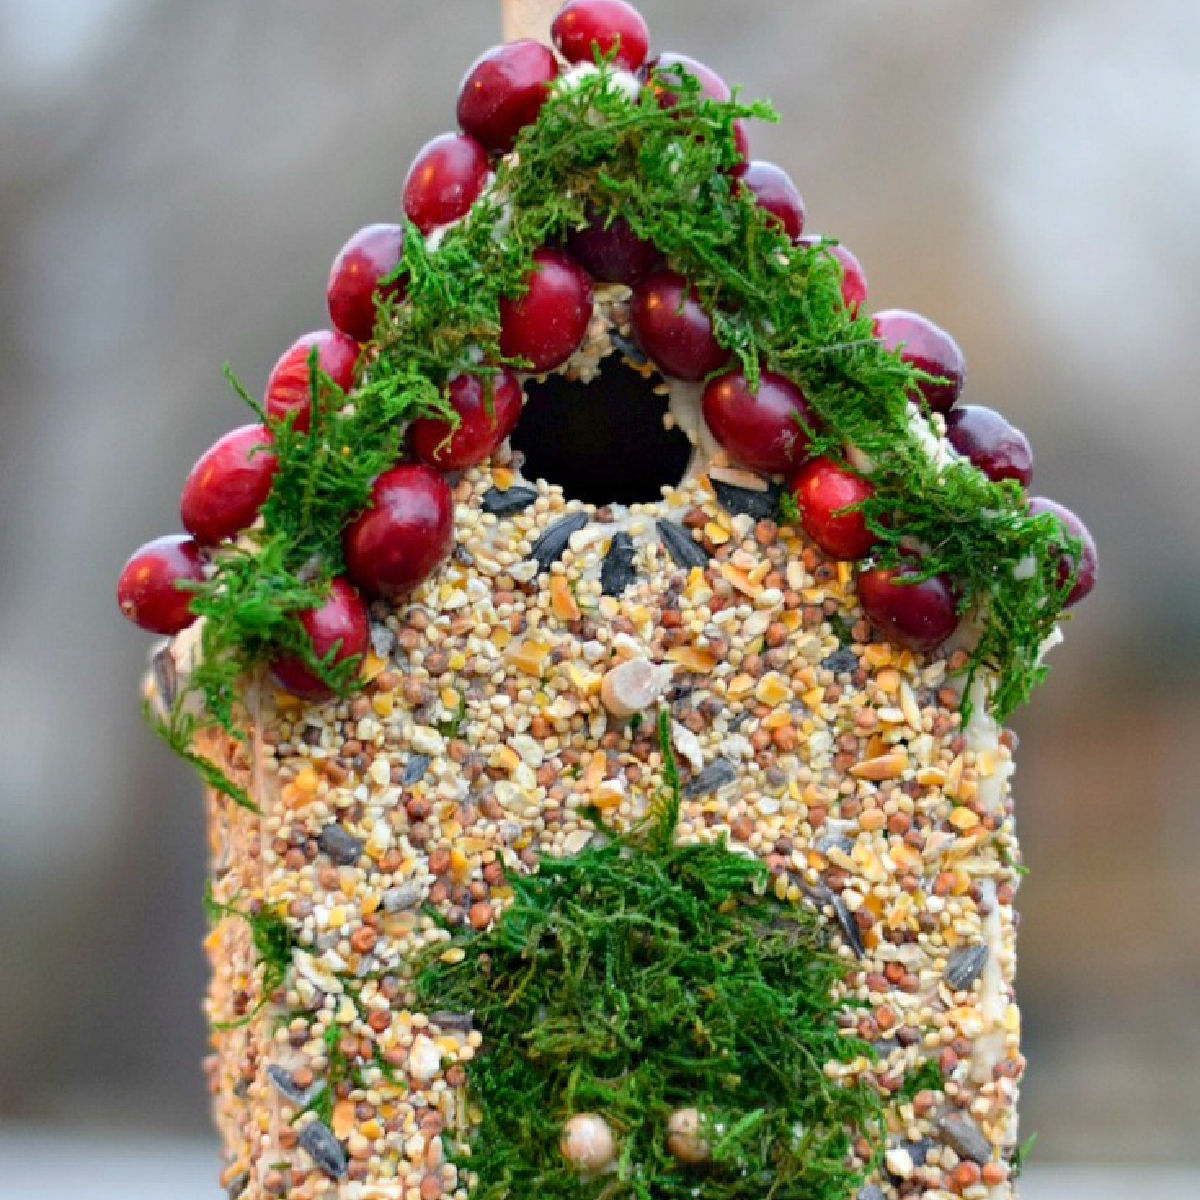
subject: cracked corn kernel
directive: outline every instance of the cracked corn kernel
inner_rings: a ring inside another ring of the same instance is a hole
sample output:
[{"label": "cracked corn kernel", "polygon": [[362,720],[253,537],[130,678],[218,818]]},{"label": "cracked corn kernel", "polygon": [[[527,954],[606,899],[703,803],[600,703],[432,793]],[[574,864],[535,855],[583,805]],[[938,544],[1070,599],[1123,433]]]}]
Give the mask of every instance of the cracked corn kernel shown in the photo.
[{"label": "cracked corn kernel", "polygon": [[578,620],[581,616],[580,610],[571,591],[567,578],[563,575],[553,575],[550,582],[551,610],[554,616],[561,620],[568,621]]},{"label": "cracked corn kernel", "polygon": [[907,755],[900,750],[867,759],[850,767],[850,774],[858,778],[873,781],[879,781],[896,778],[901,775],[907,765]]},{"label": "cracked corn kernel", "polygon": [[963,807],[957,807],[951,813],[949,819],[950,824],[961,831],[972,830],[980,824],[980,818],[973,810]]},{"label": "cracked corn kernel", "polygon": [[720,573],[735,589],[752,598],[756,597],[762,593],[763,589],[761,584],[754,581],[746,571],[727,562],[720,565]]},{"label": "cracked corn kernel", "polygon": [[527,674],[540,676],[546,659],[551,648],[546,644],[531,640],[516,642],[507,649],[506,658],[518,669]]},{"label": "cracked corn kernel", "polygon": [[381,674],[387,666],[387,661],[372,652],[368,652],[362,661],[359,672],[359,677],[365,682],[369,682]]},{"label": "cracked corn kernel", "polygon": [[670,661],[676,662],[686,671],[698,674],[707,674],[718,664],[714,655],[706,650],[692,646],[674,647],[667,652],[666,658]]},{"label": "cracked corn kernel", "polygon": [[762,703],[773,706],[783,703],[789,697],[789,689],[783,677],[776,672],[769,672],[759,682],[755,689],[755,697]]},{"label": "cracked corn kernel", "polygon": [[515,770],[520,764],[520,759],[516,752],[508,745],[499,746],[489,760],[490,765],[510,771]]},{"label": "cracked corn kernel", "polygon": [[341,1140],[346,1139],[355,1126],[354,1102],[348,1099],[344,1099],[337,1102],[333,1109],[331,1127],[335,1137]]},{"label": "cracked corn kernel", "polygon": [[740,698],[749,694],[755,686],[753,677],[746,673],[741,673],[733,678],[729,683],[727,689],[727,695],[731,698]]}]

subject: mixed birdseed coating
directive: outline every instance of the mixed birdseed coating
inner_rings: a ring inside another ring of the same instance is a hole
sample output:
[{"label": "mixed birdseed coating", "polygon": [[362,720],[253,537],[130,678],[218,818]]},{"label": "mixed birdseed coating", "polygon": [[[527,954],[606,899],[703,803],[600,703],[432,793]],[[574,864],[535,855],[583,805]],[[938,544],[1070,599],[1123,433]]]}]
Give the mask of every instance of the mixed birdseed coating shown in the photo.
[{"label": "mixed birdseed coating", "polygon": [[[578,854],[598,833],[584,811],[599,810],[609,829],[629,829],[662,785],[664,765],[653,716],[665,704],[682,787],[681,843],[720,839],[765,862],[780,900],[817,907],[846,966],[846,1021],[878,1054],[829,1073],[868,1075],[889,1098],[886,1160],[859,1197],[1010,1198],[1017,1087],[1024,1064],[1012,988],[1018,852],[1008,791],[1012,742],[981,714],[964,730],[959,713],[964,649],[919,656],[878,639],[857,606],[849,565],[825,559],[798,528],[774,520],[769,482],[715,460],[651,504],[603,508],[565,501],[561,488],[524,479],[506,447],[492,462],[469,470],[454,483],[456,552],[446,567],[403,602],[373,609],[372,650],[361,667],[364,690],[350,699],[309,706],[259,680],[247,689],[247,743],[213,737],[208,748],[261,806],[260,816],[209,795],[213,900],[227,907],[210,934],[211,1088],[227,1161],[221,1183],[239,1200],[425,1200],[469,1194],[470,1171],[457,1167],[475,1121],[465,1090],[470,1062],[487,1044],[468,1013],[414,1011],[413,964],[460,928],[486,929],[504,914],[513,875],[535,870],[540,856]],[[662,691],[644,719],[618,719],[605,704],[605,676],[633,661],[661,668]],[[280,917],[289,938],[284,982],[266,997],[250,923],[232,912]]]}]

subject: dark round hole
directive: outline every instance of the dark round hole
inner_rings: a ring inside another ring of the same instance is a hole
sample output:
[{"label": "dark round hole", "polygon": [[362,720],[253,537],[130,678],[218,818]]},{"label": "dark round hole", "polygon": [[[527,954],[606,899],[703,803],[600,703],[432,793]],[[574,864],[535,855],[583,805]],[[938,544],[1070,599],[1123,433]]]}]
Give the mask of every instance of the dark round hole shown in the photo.
[{"label": "dark round hole", "polygon": [[599,375],[587,384],[556,376],[525,383],[526,403],[510,443],[525,455],[523,473],[529,480],[542,479],[562,487],[566,498],[594,504],[649,502],[660,499],[662,486],[679,484],[691,457],[691,442],[678,428],[667,429],[662,426],[667,397],[655,393],[656,374],[646,378],[614,355],[604,361]]}]

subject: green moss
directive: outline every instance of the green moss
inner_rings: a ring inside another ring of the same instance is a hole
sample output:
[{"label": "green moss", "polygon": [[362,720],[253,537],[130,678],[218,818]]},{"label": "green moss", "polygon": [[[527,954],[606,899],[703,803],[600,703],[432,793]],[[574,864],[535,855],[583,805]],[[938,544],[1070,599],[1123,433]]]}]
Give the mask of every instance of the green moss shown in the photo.
[{"label": "green moss", "polygon": [[941,1092],[944,1087],[944,1082],[937,1058],[926,1060],[917,1068],[906,1075],[901,1086],[894,1095],[894,1103],[911,1102],[920,1091]]},{"label": "green moss", "polygon": [[1035,1148],[1039,1136],[1036,1132],[1031,1135],[1013,1151],[1010,1162],[1010,1174],[1013,1179],[1019,1178],[1023,1172]]},{"label": "green moss", "polygon": [[194,714],[177,705],[163,717],[158,716],[150,702],[143,704],[143,717],[168,748],[193,767],[206,785],[225,795],[241,807],[255,813],[260,811],[246,791],[229,779],[217,764],[205,758],[194,749],[196,734],[201,722]]},{"label": "green moss", "polygon": [[[468,1065],[469,1094],[483,1115],[464,1166],[476,1177],[475,1200],[533,1194],[549,1200],[603,1197],[607,1200],[845,1200],[863,1179],[850,1162],[851,1143],[859,1134],[878,1148],[883,1131],[881,1100],[869,1085],[842,1086],[827,1079],[823,1066],[869,1053],[865,1045],[842,1033],[834,990],[847,968],[830,950],[814,915],[772,898],[764,866],[719,844],[675,846],[678,787],[667,755],[666,785],[645,827],[627,838],[602,838],[572,859],[543,859],[535,876],[513,879],[513,903],[490,931],[459,936],[466,958],[454,966],[432,957],[417,978],[418,1004],[473,1013],[485,1039],[483,1054]],[[578,1112],[599,1112],[614,1130],[620,1151],[614,1172],[586,1178],[565,1161],[558,1146],[565,1120]],[[704,1164],[684,1166],[667,1150],[667,1120],[680,1107],[698,1108],[712,1155]]]},{"label": "green moss", "polygon": [[206,883],[203,901],[204,912],[211,923],[230,917],[244,921],[249,926],[257,963],[261,973],[259,1001],[251,1011],[239,1019],[225,1022],[213,1022],[214,1029],[236,1028],[247,1024],[265,1007],[273,993],[284,985],[297,943],[295,936],[282,914],[269,906],[243,909],[237,907],[235,902],[221,903],[213,895],[211,883]]}]

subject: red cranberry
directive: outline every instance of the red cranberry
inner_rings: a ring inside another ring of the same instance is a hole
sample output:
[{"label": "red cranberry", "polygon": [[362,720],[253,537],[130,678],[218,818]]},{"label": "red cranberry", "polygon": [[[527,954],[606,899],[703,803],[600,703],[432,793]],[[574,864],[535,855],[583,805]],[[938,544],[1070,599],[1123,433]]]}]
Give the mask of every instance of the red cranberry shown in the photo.
[{"label": "red cranberry", "polygon": [[125,617],[146,631],[164,635],[175,635],[196,619],[191,610],[191,593],[177,588],[178,582],[203,582],[203,562],[198,545],[192,538],[181,535],[166,535],[142,545],[127,561],[119,577],[117,595],[120,610]]},{"label": "red cranberry", "polygon": [[235,535],[253,522],[267,497],[278,465],[277,456],[268,448],[274,444],[270,432],[262,425],[250,424],[231,431],[220,438],[194,464],[184,483],[181,499],[182,524],[201,544],[212,545]]},{"label": "red cranberry", "polygon": [[1062,504],[1044,497],[1034,497],[1029,500],[1028,511],[1032,517],[1048,513],[1056,518],[1068,537],[1080,541],[1081,552],[1077,565],[1071,555],[1065,553],[1060,557],[1058,572],[1059,583],[1065,585],[1074,574],[1075,582],[1065,601],[1067,607],[1074,605],[1090,593],[1096,582],[1098,567],[1098,554],[1093,536],[1078,515]]},{"label": "red cranberry", "polygon": [[317,347],[319,368],[344,392],[352,388],[354,369],[358,355],[358,346],[354,339],[339,331],[323,330],[302,335],[287,349],[274,366],[268,379],[265,396],[265,407],[270,417],[281,421],[290,413],[295,413],[294,428],[302,433],[310,428],[312,386],[308,365],[309,356],[313,347]]},{"label": "red cranberry", "polygon": [[483,188],[489,174],[489,162],[486,150],[476,139],[465,134],[447,133],[429,141],[418,153],[406,177],[403,192],[403,204],[406,215],[425,235],[436,227],[459,219],[467,213]]},{"label": "red cranberry", "polygon": [[490,48],[472,64],[460,86],[457,105],[457,119],[462,129],[475,138],[489,151],[506,152],[511,149],[520,130],[535,120],[549,92],[549,85],[559,74],[558,64],[552,51],[537,41],[525,39]]},{"label": "red cranberry", "polygon": [[964,405],[953,408],[946,417],[947,438],[953,447],[992,480],[1014,479],[1027,488],[1032,480],[1033,459],[1031,446],[1026,436],[995,410],[982,406]]},{"label": "red cranberry", "polygon": [[816,422],[800,390],[786,377],[769,372],[761,372],[757,392],[752,391],[743,371],[736,370],[710,381],[704,390],[702,405],[705,420],[716,439],[736,460],[753,469],[770,473],[786,473],[801,464],[807,451],[808,439],[798,420],[813,428]]},{"label": "red cranberry", "polygon": [[[365,653],[369,646],[370,625],[367,607],[358,593],[346,579],[338,577],[331,582],[329,595],[321,604],[298,614],[298,619],[311,641],[313,652],[318,659],[324,660],[333,651],[335,664]],[[278,685],[302,699],[323,700],[332,695],[331,689],[296,656],[284,656],[271,663],[271,675]]]},{"label": "red cranberry", "polygon": [[952,582],[947,575],[937,575],[918,582],[902,582],[917,577],[921,571],[916,561],[893,568],[873,568],[859,572],[857,581],[859,601],[865,614],[882,633],[897,643],[919,652],[930,652],[943,643],[957,629],[957,594]]},{"label": "red cranberry", "polygon": [[903,310],[888,310],[874,314],[874,334],[888,350],[895,350],[903,344],[900,356],[903,361],[941,380],[941,382],[921,382],[919,388],[930,409],[947,414],[958,398],[964,385],[966,372],[965,359],[957,343],[950,335],[923,315]]},{"label": "red cranberry", "polygon": [[616,217],[606,228],[602,219],[597,217],[586,228],[573,231],[568,235],[567,244],[569,251],[596,280],[631,285],[658,267],[663,258],[651,242],[638,238],[625,218]]},{"label": "red cranberry", "polygon": [[587,273],[564,252],[543,247],[534,253],[534,268],[529,276],[527,292],[518,299],[506,298],[500,302],[500,347],[504,356],[528,360],[528,369],[536,374],[548,371],[564,363],[582,342],[592,315],[592,285]]},{"label": "red cranberry", "polygon": [[559,11],[553,22],[551,30],[554,42],[565,59],[571,63],[594,62],[596,49],[605,57],[615,50],[614,63],[634,72],[644,63],[649,47],[649,30],[644,18],[633,6],[621,0],[569,0]]},{"label": "red cranberry", "polygon": [[413,422],[409,431],[409,445],[419,460],[440,470],[463,469],[485,461],[512,431],[521,414],[523,396],[520,384],[514,372],[506,368],[498,374],[484,379],[473,375],[458,375],[449,382],[448,391],[450,405],[459,416],[459,424],[454,428],[449,421],[424,417]]},{"label": "red cranberry", "polygon": [[342,247],[332,265],[327,286],[327,303],[332,323],[338,331],[358,342],[367,342],[372,336],[376,318],[376,298],[391,298],[403,294],[403,285],[398,281],[382,289],[379,282],[395,270],[402,256],[404,234],[402,226],[392,224],[373,224],[358,230]]},{"label": "red cranberry", "polygon": [[450,551],[453,532],[453,499],[448,485],[437,472],[425,464],[402,464],[382,474],[374,483],[368,508],[345,530],[344,551],[349,575],[368,595],[390,597],[405,593],[429,576]]},{"label": "red cranberry", "polygon": [[729,362],[730,352],[716,341],[711,320],[696,296],[681,275],[662,269],[650,275],[634,287],[631,308],[632,325],[640,345],[664,373],[688,380],[701,380]]},{"label": "red cranberry", "polygon": [[789,239],[794,241],[801,236],[805,217],[805,209],[803,199],[791,177],[776,164],[760,160],[754,160],[749,163],[741,176],[742,183],[753,193],[759,206],[777,217]]},{"label": "red cranberry", "polygon": [[[681,75],[690,75],[699,82],[702,96],[720,103],[728,103],[732,97],[731,89],[719,75],[704,64],[687,55],[665,51],[647,65],[646,72],[648,76],[658,70],[669,83],[679,83]],[[744,171],[749,152],[749,140],[744,120],[736,120],[733,125],[734,138],[742,165],[737,173]],[[670,88],[660,84],[653,88],[660,107],[671,108],[677,106],[678,98]]]},{"label": "red cranberry", "polygon": [[802,526],[816,544],[829,555],[843,560],[857,560],[869,554],[876,540],[861,510],[846,512],[839,511],[861,504],[874,494],[874,489],[866,480],[826,458],[818,458],[806,463],[788,484],[800,510]]},{"label": "red cranberry", "polygon": [[807,247],[821,245],[825,252],[838,262],[842,270],[841,292],[845,306],[851,316],[857,316],[861,307],[865,303],[867,294],[867,281],[863,267],[855,255],[846,247],[840,243],[824,241],[820,236],[806,236],[797,239],[797,245]]}]

